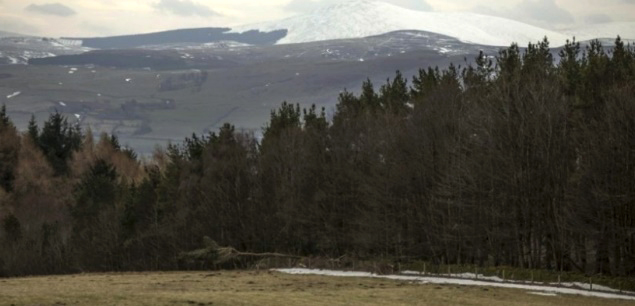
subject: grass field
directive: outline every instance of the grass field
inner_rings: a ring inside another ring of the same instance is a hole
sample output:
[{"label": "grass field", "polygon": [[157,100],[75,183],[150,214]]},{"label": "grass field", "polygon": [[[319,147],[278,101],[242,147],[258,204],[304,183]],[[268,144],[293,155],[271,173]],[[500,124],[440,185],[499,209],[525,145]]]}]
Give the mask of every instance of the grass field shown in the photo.
[{"label": "grass field", "polygon": [[5,279],[0,279],[0,305],[278,305],[503,305],[634,305],[634,302],[566,295],[550,296],[540,296],[521,290],[442,285],[423,285],[382,279],[362,278],[342,278],[322,276],[290,275],[268,271],[136,273],[114,274],[86,274],[63,276],[51,276]]}]

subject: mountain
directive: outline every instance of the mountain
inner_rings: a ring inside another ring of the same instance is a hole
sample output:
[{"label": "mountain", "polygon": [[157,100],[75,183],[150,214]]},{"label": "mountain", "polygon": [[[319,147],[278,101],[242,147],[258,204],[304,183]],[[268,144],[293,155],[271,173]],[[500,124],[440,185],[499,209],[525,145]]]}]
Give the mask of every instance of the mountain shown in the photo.
[{"label": "mountain", "polygon": [[507,46],[514,42],[524,45],[530,42],[536,42],[547,36],[554,45],[562,45],[569,36],[556,32],[544,29],[508,19],[471,13],[448,13],[415,11],[379,1],[367,0],[354,0],[347,1],[308,13],[281,20],[237,27],[233,28],[234,33],[250,30],[271,31],[284,29],[288,30],[287,36],[278,41],[279,44],[298,43],[324,40],[365,37],[400,30],[417,30],[431,32],[456,38],[467,43],[495,46]]},{"label": "mountain", "polygon": [[77,41],[29,36],[11,37],[0,37],[0,65],[5,64],[27,64],[30,59],[50,57],[60,55],[77,54],[91,50],[81,46]]},{"label": "mountain", "polygon": [[604,38],[614,40],[619,34],[623,40],[635,41],[635,22],[610,22],[608,23],[596,24],[588,25],[576,28],[564,30],[564,33],[571,37],[575,36],[577,41],[583,41]]},{"label": "mountain", "polygon": [[7,37],[25,37],[29,35],[25,35],[11,32],[1,31],[0,32],[0,38]]},{"label": "mountain", "polygon": [[95,50],[81,54],[31,60],[29,66],[15,65],[3,66],[2,71],[7,77],[0,82],[0,104],[6,104],[12,118],[22,130],[26,127],[32,113],[39,119],[46,118],[50,112],[58,111],[70,118],[78,118],[83,128],[91,127],[95,134],[105,132],[117,134],[122,142],[143,153],[151,153],[157,143],[180,140],[194,132],[214,131],[225,122],[231,122],[239,129],[249,130],[259,133],[273,110],[284,100],[306,106],[314,104],[331,112],[334,108],[339,93],[345,89],[356,92],[368,77],[379,87],[399,69],[408,79],[416,74],[418,68],[432,66],[446,67],[450,62],[463,63],[466,56],[470,61],[481,50],[494,55],[499,48],[464,43],[454,38],[421,31],[398,31],[371,37],[292,44],[232,47],[211,49],[206,46],[156,50],[141,49],[125,50]]},{"label": "mountain", "polygon": [[143,34],[129,35],[109,37],[91,38],[68,38],[66,39],[82,41],[84,47],[104,49],[116,49],[135,48],[145,46],[186,43],[210,43],[228,41],[254,45],[269,45],[273,44],[286,35],[286,30],[283,29],[265,32],[255,31],[245,31],[242,33],[229,33],[230,28],[196,28],[194,29],[183,29]]}]

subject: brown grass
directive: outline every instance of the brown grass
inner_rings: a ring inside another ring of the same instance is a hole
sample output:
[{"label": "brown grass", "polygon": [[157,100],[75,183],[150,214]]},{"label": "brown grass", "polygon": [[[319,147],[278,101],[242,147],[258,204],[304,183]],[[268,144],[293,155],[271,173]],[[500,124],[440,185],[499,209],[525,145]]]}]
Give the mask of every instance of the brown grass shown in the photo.
[{"label": "brown grass", "polygon": [[633,305],[633,302],[564,295],[553,297],[536,296],[522,290],[441,285],[423,285],[379,279],[289,275],[266,271],[130,273],[120,274],[92,274],[0,279],[0,305],[198,305],[489,305]]}]

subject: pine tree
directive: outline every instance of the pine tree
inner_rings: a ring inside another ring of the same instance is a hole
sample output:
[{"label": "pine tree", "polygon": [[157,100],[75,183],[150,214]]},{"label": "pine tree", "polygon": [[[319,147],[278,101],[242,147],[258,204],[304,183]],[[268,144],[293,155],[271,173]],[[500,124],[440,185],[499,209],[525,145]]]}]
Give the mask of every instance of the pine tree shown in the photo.
[{"label": "pine tree", "polygon": [[418,76],[414,76],[412,82],[411,95],[415,98],[419,98],[424,96],[428,94],[433,90],[437,88],[439,84],[441,76],[438,67],[434,68],[429,67],[428,69],[419,69]]},{"label": "pine tree", "polygon": [[30,120],[28,124],[28,134],[31,140],[34,144],[38,144],[39,140],[39,129],[34,115],[32,113]]},{"label": "pine tree", "polygon": [[293,105],[284,101],[278,110],[271,112],[270,122],[268,126],[264,130],[264,139],[271,137],[278,137],[281,133],[287,129],[300,128],[301,126],[301,113],[299,104]]},{"label": "pine tree", "polygon": [[51,164],[57,175],[66,174],[68,170],[67,163],[74,151],[80,148],[82,136],[78,126],[73,126],[68,123],[67,119],[57,112],[49,116],[49,120],[44,123],[44,126],[38,138],[38,144]]},{"label": "pine tree", "polygon": [[6,107],[7,106],[3,104],[1,108],[0,109],[0,131],[1,131],[6,128],[13,127],[14,127],[13,124],[7,114]]},{"label": "pine tree", "polygon": [[85,269],[112,269],[113,266],[121,263],[111,261],[116,252],[111,248],[116,248],[121,231],[120,227],[123,220],[117,214],[118,210],[116,205],[120,192],[120,187],[117,182],[117,173],[113,165],[102,159],[98,159],[75,187],[74,193],[75,205],[70,209],[73,222],[73,233],[72,238],[73,244],[79,255],[79,262],[83,264]]},{"label": "pine tree", "polygon": [[582,84],[582,77],[581,64],[579,57],[581,50],[579,42],[575,42],[575,38],[571,41],[567,40],[566,44],[559,53],[560,59],[558,66],[561,79],[564,84],[565,93],[569,96],[573,96],[577,94]]},{"label": "pine tree", "polygon": [[373,112],[377,111],[380,107],[380,102],[377,94],[374,89],[374,87],[370,79],[367,79],[362,86],[362,92],[359,98],[362,106],[363,107],[372,111]]},{"label": "pine tree", "polygon": [[407,104],[410,99],[409,91],[408,90],[407,81],[402,75],[400,71],[397,71],[395,77],[392,82],[388,79],[386,84],[381,87],[380,92],[380,99],[385,110],[394,114],[399,114],[405,112],[408,108]]},{"label": "pine tree", "polygon": [[17,130],[7,115],[6,106],[3,105],[0,109],[0,188],[10,192],[13,190],[13,183],[15,179],[15,170],[18,160],[18,155],[20,148],[20,139]]}]

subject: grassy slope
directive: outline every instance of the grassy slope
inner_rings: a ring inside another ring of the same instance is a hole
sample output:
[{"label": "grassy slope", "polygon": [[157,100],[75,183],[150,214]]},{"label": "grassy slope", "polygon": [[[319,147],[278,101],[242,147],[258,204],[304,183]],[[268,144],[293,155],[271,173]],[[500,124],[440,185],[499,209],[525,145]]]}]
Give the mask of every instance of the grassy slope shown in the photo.
[{"label": "grassy slope", "polygon": [[159,305],[178,304],[205,305],[401,305],[614,305],[632,305],[632,302],[573,296],[546,297],[533,295],[521,290],[514,290],[455,286],[421,285],[385,280],[357,278],[341,278],[317,276],[295,276],[266,271],[237,271],[233,272],[200,272],[91,274],[4,279],[0,279],[0,304],[71,304],[92,305],[96,304],[121,305]]}]

